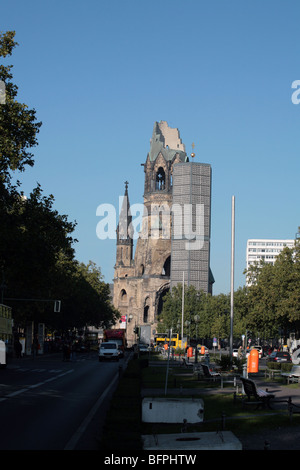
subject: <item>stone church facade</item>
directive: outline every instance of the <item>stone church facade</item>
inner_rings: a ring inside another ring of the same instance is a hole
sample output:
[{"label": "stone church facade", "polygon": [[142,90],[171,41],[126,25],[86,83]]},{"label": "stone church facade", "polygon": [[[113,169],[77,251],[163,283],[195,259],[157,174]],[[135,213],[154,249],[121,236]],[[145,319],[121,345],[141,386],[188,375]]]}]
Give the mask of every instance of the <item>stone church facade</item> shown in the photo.
[{"label": "stone church facade", "polygon": [[[173,174],[175,165],[189,162],[189,160],[177,129],[170,128],[165,121],[155,122],[149,151],[144,167],[145,178],[144,189],[144,212],[141,227],[134,254],[133,245],[133,237],[131,221],[129,194],[127,181],[125,185],[125,192],[117,229],[117,242],[116,259],[114,275],[113,304],[126,319],[127,337],[129,345],[136,342],[134,328],[146,325],[151,326],[151,338],[153,338],[162,308],[163,297],[170,288],[171,280],[172,224],[172,215],[170,211],[173,201]],[[211,276],[207,271],[207,292],[211,289]]]}]

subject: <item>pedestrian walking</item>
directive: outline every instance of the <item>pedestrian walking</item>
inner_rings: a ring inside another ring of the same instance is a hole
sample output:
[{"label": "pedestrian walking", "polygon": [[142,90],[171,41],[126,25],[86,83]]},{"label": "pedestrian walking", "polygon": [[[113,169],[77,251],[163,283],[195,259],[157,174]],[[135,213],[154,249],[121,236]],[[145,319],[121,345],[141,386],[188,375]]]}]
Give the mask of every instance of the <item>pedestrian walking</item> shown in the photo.
[{"label": "pedestrian walking", "polygon": [[63,348],[63,361],[69,361],[70,359],[70,354],[71,352],[69,343],[65,342]]},{"label": "pedestrian walking", "polygon": [[18,339],[15,343],[14,347],[16,355],[17,358],[21,358],[22,356],[22,345]]}]

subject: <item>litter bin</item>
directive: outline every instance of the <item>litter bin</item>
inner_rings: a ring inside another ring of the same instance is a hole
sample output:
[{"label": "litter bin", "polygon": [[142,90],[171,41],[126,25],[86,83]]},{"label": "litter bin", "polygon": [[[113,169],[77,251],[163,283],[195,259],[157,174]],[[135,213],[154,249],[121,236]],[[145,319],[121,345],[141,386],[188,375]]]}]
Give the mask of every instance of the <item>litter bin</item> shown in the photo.
[{"label": "litter bin", "polygon": [[257,350],[256,349],[252,349],[248,357],[248,372],[251,373],[257,373],[259,370],[259,354]]},{"label": "litter bin", "polygon": [[189,347],[187,351],[187,356],[188,358],[193,357],[193,348],[191,347]]}]

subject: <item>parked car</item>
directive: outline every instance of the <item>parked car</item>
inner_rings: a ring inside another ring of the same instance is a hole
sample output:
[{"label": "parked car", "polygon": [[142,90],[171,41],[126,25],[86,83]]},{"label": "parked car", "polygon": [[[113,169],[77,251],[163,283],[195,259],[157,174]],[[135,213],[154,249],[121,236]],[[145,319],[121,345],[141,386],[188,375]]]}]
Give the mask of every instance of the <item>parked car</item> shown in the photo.
[{"label": "parked car", "polygon": [[232,353],[233,357],[238,357],[238,351],[240,351],[236,348],[234,348]]},{"label": "parked car", "polygon": [[120,352],[119,354],[118,344],[114,342],[104,342],[100,344],[99,353],[99,361],[108,360],[113,360],[117,361],[119,360]]},{"label": "parked car", "polygon": [[274,351],[268,356],[267,361],[272,362],[279,362],[277,363],[284,362],[291,362],[291,357],[289,353],[284,351],[282,352]]}]

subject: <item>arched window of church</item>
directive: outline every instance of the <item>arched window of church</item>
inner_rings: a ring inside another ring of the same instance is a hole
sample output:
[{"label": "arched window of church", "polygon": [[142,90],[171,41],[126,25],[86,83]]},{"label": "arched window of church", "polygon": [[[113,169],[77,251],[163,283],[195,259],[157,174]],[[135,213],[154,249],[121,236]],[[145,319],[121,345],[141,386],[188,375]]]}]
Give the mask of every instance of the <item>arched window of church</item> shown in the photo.
[{"label": "arched window of church", "polygon": [[148,296],[145,300],[144,306],[143,317],[143,322],[148,324],[149,320],[150,299]]},{"label": "arched window of church", "polygon": [[127,293],[125,289],[122,289],[120,293],[120,300],[122,301],[126,301],[127,299]]},{"label": "arched window of church", "polygon": [[145,306],[144,308],[143,321],[144,323],[148,323],[149,313],[149,306]]},{"label": "arched window of church", "polygon": [[166,260],[163,267],[162,272],[162,276],[170,277],[171,267],[171,256],[169,256]]},{"label": "arched window of church", "polygon": [[165,188],[165,173],[162,167],[160,167],[157,172],[156,177],[156,190],[164,190]]}]

